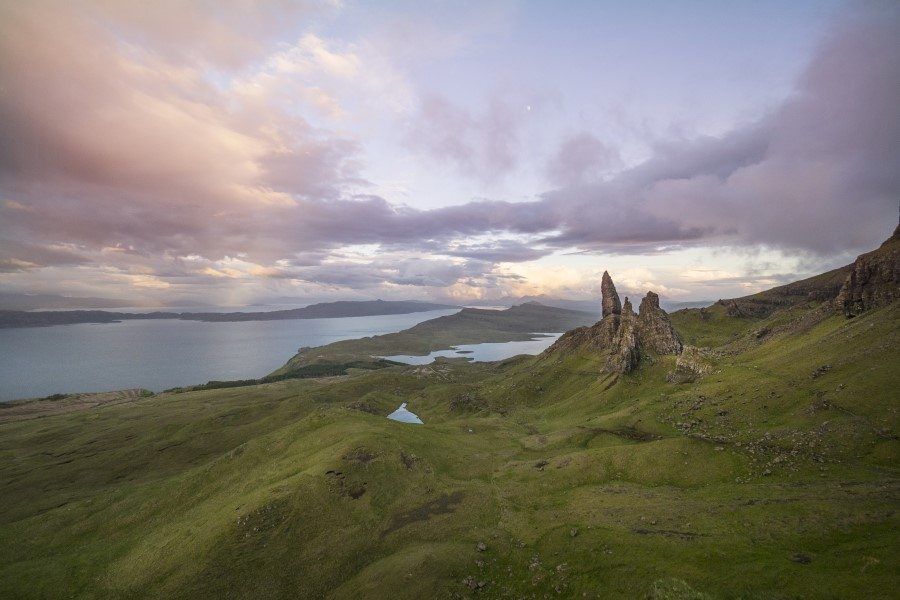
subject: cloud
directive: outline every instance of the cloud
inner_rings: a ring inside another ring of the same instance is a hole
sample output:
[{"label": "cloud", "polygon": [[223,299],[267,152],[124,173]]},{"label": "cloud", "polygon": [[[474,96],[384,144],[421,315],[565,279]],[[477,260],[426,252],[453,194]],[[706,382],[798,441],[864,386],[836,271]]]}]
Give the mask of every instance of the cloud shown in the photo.
[{"label": "cloud", "polygon": [[156,46],[133,46],[69,4],[5,3],[0,20],[0,182],[5,196],[3,234],[93,246],[126,245],[148,252],[199,252],[218,257],[249,241],[245,238],[224,239],[235,223],[276,207],[292,207],[305,198],[338,198],[345,186],[359,183],[356,142],[315,129],[301,117],[265,104],[267,99],[226,94],[208,79],[208,72],[188,62],[173,62]]},{"label": "cloud", "polygon": [[[475,229],[533,234],[547,232],[539,241],[545,246],[611,253],[654,253],[692,245],[769,246],[788,250],[828,254],[869,248],[890,233],[890,222],[896,221],[900,182],[900,87],[900,56],[894,45],[900,30],[900,10],[887,6],[852,12],[834,26],[801,77],[795,93],[764,118],[721,136],[672,141],[658,145],[652,158],[603,181],[584,182],[582,166],[592,161],[558,160],[559,171],[570,184],[542,194],[537,201],[521,203],[478,202],[438,211],[450,231],[465,232]],[[447,148],[463,157],[470,156],[468,147],[455,145],[451,136]],[[597,145],[585,137],[581,146]]]},{"label": "cloud", "polygon": [[482,113],[475,113],[453,104],[441,95],[431,94],[423,97],[407,134],[407,144],[412,148],[425,153],[435,159],[453,164],[461,174],[486,183],[495,182],[511,172],[518,166],[519,157],[520,131],[524,114],[530,107],[514,104],[498,97],[491,98]]},{"label": "cloud", "polygon": [[538,248],[533,245],[514,240],[501,240],[488,244],[462,244],[451,247],[442,251],[445,255],[468,258],[494,263],[527,262],[546,256],[550,251],[542,248]]},{"label": "cloud", "polygon": [[900,30],[900,10],[889,7],[845,18],[830,33],[803,74],[795,94],[763,119],[719,138],[707,138],[660,146],[652,159],[604,183],[562,188],[544,195],[543,201],[558,207],[562,232],[554,241],[584,248],[629,251],[652,245],[667,246],[686,243],[760,244],[824,253],[867,248],[889,234],[889,222],[895,220],[900,189],[900,106],[900,55],[894,45]]},{"label": "cloud", "polygon": [[546,169],[548,180],[553,184],[563,186],[578,185],[599,179],[600,175],[604,172],[620,166],[621,160],[618,151],[605,144],[590,133],[583,132],[568,137],[562,141],[556,153],[548,162]]},{"label": "cloud", "polygon": [[75,249],[58,244],[44,245],[38,245],[0,238],[0,272],[13,272],[33,269],[50,266],[64,266],[84,264],[88,262],[88,258],[78,253]]},{"label": "cloud", "polygon": [[[100,275],[146,286],[221,285],[238,278],[316,282],[329,286],[497,286],[516,277],[498,263],[525,263],[555,252],[651,253],[692,246],[768,246],[821,255],[871,247],[890,232],[900,195],[900,54],[900,10],[892,6],[860,9],[843,17],[824,40],[788,99],[761,119],[720,136],[672,140],[656,146],[650,160],[613,174],[618,154],[588,132],[566,139],[547,161],[547,174],[557,187],[525,202],[482,200],[428,210],[395,204],[366,192],[361,141],[314,125],[307,103],[335,116],[345,109],[347,90],[359,85],[368,97],[404,78],[382,59],[369,55],[364,44],[340,44],[308,33],[288,40],[264,7],[258,17],[228,10],[205,24],[192,7],[184,8],[184,24],[168,25],[182,13],[146,13],[136,5],[99,2],[76,6],[68,3],[3,3],[0,14],[0,269],[20,275],[37,269],[93,265]],[[498,97],[472,112],[438,96],[425,96],[407,134],[410,145],[485,183],[510,174],[519,165],[523,108]],[[371,244],[396,254],[389,260],[346,261],[338,255],[342,246]],[[188,25],[204,28],[201,41],[184,41]],[[412,97],[406,89],[396,98],[401,106]],[[273,31],[271,44],[259,31]]]},{"label": "cloud", "polygon": [[340,3],[326,0],[264,0],[245,2],[228,0],[216,3],[213,11],[206,3],[177,0],[160,0],[150,3],[133,0],[83,0],[76,2],[45,0],[40,3],[52,11],[66,15],[70,14],[67,9],[75,9],[86,17],[112,29],[137,44],[150,46],[166,60],[179,63],[196,63],[231,69],[243,67],[265,55],[272,47],[285,40],[296,27],[312,17],[333,14],[340,8]]}]

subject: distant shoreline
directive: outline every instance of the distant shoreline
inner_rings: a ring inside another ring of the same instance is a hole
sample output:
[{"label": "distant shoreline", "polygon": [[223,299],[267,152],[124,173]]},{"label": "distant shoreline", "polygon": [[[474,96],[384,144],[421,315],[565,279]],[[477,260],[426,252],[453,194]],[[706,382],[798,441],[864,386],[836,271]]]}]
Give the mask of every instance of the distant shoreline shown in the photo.
[{"label": "distant shoreline", "polygon": [[459,308],[458,306],[416,301],[341,301],[315,304],[295,309],[254,312],[169,312],[159,311],[144,313],[131,313],[97,310],[36,311],[0,310],[0,328],[25,328],[87,323],[115,323],[127,320],[185,320],[211,322],[233,322],[355,317],[393,315]]}]

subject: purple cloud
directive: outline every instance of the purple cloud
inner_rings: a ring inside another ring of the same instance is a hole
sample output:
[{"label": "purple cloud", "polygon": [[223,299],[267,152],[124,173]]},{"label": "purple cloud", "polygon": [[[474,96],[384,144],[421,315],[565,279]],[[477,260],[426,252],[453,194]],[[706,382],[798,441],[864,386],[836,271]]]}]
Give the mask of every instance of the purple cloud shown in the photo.
[{"label": "purple cloud", "polygon": [[[900,11],[894,6],[870,7],[847,16],[833,28],[798,81],[795,93],[757,122],[718,137],[671,141],[656,147],[653,158],[601,181],[595,176],[616,163],[618,154],[588,133],[568,139],[548,161],[548,175],[559,186],[528,202],[479,201],[429,210],[394,205],[379,196],[361,195],[361,145],[353,138],[318,129],[294,113],[258,98],[249,99],[212,83],[198,64],[245,65],[220,44],[177,52],[179,32],[164,36],[165,27],[135,24],[117,12],[95,21],[64,5],[6,3],[0,10],[0,237],[0,262],[7,271],[84,262],[138,266],[170,276],[198,277],[193,266],[171,267],[178,257],[198,255],[208,262],[237,256],[300,279],[353,287],[379,282],[431,286],[496,277],[496,263],[530,261],[554,251],[650,252],[692,245],[769,246],[823,254],[868,248],[887,235],[896,219],[900,185],[900,51]],[[510,172],[518,160],[518,111],[498,99],[478,114],[458,109],[439,97],[426,98],[409,134],[410,144],[486,181]],[[342,266],[341,273],[330,273],[325,258],[344,245],[371,244],[462,259],[387,265]],[[227,19],[212,26],[239,40],[250,34]],[[516,240],[482,244],[465,241],[467,236],[492,236]],[[124,52],[121,37],[146,41],[140,49]],[[125,19],[117,37],[106,26],[110,19]],[[289,264],[300,255],[307,264]]]}]

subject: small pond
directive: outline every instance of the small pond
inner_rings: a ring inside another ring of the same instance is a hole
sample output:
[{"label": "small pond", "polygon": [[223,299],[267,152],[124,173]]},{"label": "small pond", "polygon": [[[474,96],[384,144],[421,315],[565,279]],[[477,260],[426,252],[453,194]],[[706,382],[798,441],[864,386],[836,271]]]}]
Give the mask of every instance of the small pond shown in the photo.
[{"label": "small pond", "polygon": [[415,414],[406,409],[407,403],[401,403],[399,408],[387,416],[386,418],[401,422],[415,424],[423,424],[423,421]]}]

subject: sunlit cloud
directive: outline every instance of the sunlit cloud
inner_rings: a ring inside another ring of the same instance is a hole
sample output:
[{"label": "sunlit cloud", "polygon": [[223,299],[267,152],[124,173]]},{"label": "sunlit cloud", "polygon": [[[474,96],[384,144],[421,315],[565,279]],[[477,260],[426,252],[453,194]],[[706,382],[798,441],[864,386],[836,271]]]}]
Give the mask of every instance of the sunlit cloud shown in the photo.
[{"label": "sunlit cloud", "polygon": [[[386,7],[367,20],[337,2],[226,4],[214,11],[189,2],[136,3],[99,1],[2,3],[0,17],[0,285],[12,290],[141,297],[244,301],[294,295],[483,299],[551,295],[593,298],[602,270],[617,266],[617,282],[632,293],[651,288],[670,297],[748,293],[822,266],[835,266],[886,237],[897,217],[900,123],[900,56],[895,49],[900,22],[896,6],[855,5],[838,12],[800,62],[790,92],[752,116],[709,132],[647,126],[646,159],[639,160],[602,126],[570,106],[589,101],[588,82],[613,75],[581,71],[565,89],[543,89],[543,79],[554,74],[546,65],[516,62],[514,51],[529,52],[516,34],[515,7],[503,2],[485,9],[486,21],[477,23],[442,5],[442,16],[410,8],[401,20]],[[736,255],[743,249],[765,252],[771,264],[756,269]],[[478,59],[494,45],[506,69]],[[603,40],[584,40],[585,52],[603,53]],[[403,164],[396,179],[372,177]],[[452,200],[432,202],[439,191]]]}]

